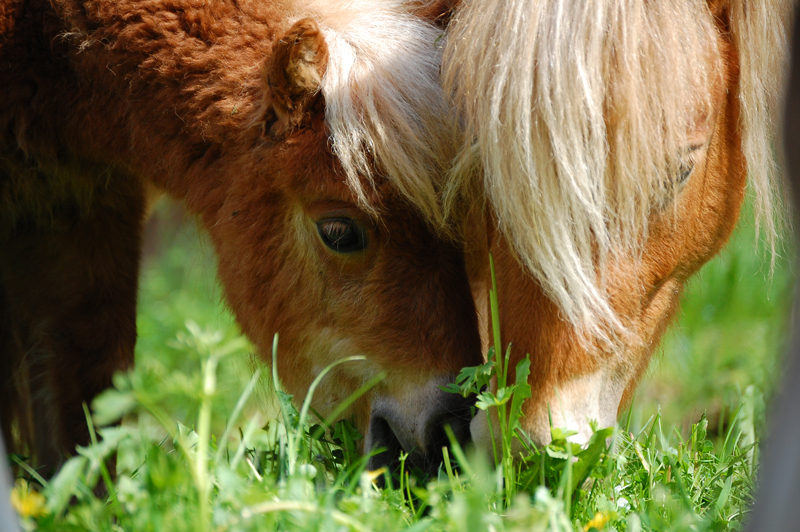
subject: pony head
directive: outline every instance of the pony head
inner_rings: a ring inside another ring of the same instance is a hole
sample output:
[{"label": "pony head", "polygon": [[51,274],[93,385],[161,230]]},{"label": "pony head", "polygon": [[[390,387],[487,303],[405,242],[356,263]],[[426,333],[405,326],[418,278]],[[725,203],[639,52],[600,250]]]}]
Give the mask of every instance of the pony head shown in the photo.
[{"label": "pony head", "polygon": [[390,449],[370,462],[372,469],[396,459],[400,449],[411,454],[411,461],[424,468],[439,463],[446,438],[443,427],[449,423],[461,439],[469,437],[469,401],[440,390],[439,386],[452,381],[461,367],[481,360],[476,318],[461,246],[448,237],[439,197],[447,164],[456,151],[456,131],[439,83],[440,31],[405,12],[402,3],[354,2],[343,8],[320,2],[302,6],[275,35],[271,53],[261,69],[263,99],[256,122],[264,134],[259,157],[252,168],[230,179],[225,200],[210,230],[219,253],[219,269],[227,299],[246,332],[268,357],[275,332],[279,332],[278,373],[286,389],[301,401],[317,373],[344,357],[363,354],[367,360],[338,365],[315,392],[314,407],[324,416],[379,374],[384,379],[355,403],[348,413],[365,436],[365,453],[380,446]]},{"label": "pony head", "polygon": [[[475,232],[470,249],[490,249],[495,256],[503,342],[512,344],[512,364],[530,353],[533,397],[525,403],[523,424],[537,443],[550,441],[549,410],[554,424],[578,431],[580,440],[590,436],[589,419],[610,426],[631,396],[677,306],[684,282],[723,247],[736,223],[748,179],[756,198],[756,209],[770,244],[775,246],[775,212],[781,212],[772,144],[791,1],[755,2],[744,0],[646,2],[638,0],[608,0],[601,2],[488,0],[461,4],[450,22],[444,70],[445,82],[463,114],[467,133],[444,196],[446,205],[463,203],[463,197],[485,204],[485,232]],[[487,321],[487,258],[476,252],[467,264],[482,319]],[[473,436],[485,440],[489,437],[484,416],[473,421]]]}]

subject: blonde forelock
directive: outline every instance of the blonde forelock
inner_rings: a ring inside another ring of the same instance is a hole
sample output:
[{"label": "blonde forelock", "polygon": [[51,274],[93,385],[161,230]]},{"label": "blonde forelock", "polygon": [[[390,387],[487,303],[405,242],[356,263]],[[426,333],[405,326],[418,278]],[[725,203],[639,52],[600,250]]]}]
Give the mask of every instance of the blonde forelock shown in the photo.
[{"label": "blonde forelock", "polygon": [[459,135],[452,109],[443,96],[439,72],[443,39],[442,31],[411,13],[412,2],[357,0],[344,2],[317,1],[303,2],[303,11],[316,14],[329,49],[329,61],[321,88],[326,104],[326,122],[329,129],[333,150],[341,162],[347,181],[364,208],[376,212],[380,207],[370,202],[367,187],[374,186],[376,173],[390,181],[395,188],[433,227],[445,230],[441,193],[444,175],[456,152]]}]

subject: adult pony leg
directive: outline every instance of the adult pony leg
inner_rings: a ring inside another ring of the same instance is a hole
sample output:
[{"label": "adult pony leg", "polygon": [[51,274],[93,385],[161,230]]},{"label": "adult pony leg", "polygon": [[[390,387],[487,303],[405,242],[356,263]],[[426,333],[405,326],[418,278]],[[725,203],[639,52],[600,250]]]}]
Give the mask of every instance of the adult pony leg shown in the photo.
[{"label": "adult pony leg", "polygon": [[29,450],[47,474],[61,463],[65,454],[73,451],[75,445],[88,443],[88,431],[82,406],[110,385],[113,373],[132,365],[136,336],[135,319],[144,196],[141,184],[124,175],[114,175],[102,189],[94,190],[90,207],[73,204],[54,207],[52,221],[46,227],[33,223],[19,222],[11,238],[2,244],[3,253],[0,257],[0,278],[5,291],[5,308],[0,310],[5,319],[0,328],[5,334],[0,363],[11,370],[11,379],[3,381],[0,394],[11,399],[10,407],[3,407],[3,429],[16,425],[10,451]]}]

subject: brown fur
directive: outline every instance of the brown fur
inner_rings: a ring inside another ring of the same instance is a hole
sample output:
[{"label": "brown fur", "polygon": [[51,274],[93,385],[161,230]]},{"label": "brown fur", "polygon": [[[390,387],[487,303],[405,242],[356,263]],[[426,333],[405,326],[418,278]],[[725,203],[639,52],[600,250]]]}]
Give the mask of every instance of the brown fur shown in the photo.
[{"label": "brown fur", "polygon": [[415,14],[421,17],[429,20],[441,27],[446,27],[457,7],[462,2],[459,0],[420,0],[414,10]]},{"label": "brown fur", "polygon": [[[137,276],[146,189],[155,187],[182,201],[208,231],[219,256],[219,274],[226,298],[245,333],[267,354],[275,332],[282,334],[277,369],[289,392],[301,397],[320,368],[345,355],[366,354],[368,362],[344,364],[321,390],[316,406],[322,413],[383,369],[390,376],[352,410],[361,431],[367,430],[372,396],[400,397],[432,379],[451,378],[461,367],[481,360],[476,321],[461,249],[439,238],[393,187],[379,179],[365,186],[380,209],[376,217],[362,210],[331,150],[318,83],[327,60],[326,46],[313,20],[304,18],[289,28],[289,7],[277,2],[174,0],[25,0],[0,2],[0,239],[0,395],[3,429],[13,449],[30,448],[45,466],[57,466],[61,453],[88,440],[81,405],[110,383],[112,372],[129,367],[133,360]],[[332,215],[357,219],[368,231],[369,248],[352,256],[336,255],[318,238],[315,221]]]}]

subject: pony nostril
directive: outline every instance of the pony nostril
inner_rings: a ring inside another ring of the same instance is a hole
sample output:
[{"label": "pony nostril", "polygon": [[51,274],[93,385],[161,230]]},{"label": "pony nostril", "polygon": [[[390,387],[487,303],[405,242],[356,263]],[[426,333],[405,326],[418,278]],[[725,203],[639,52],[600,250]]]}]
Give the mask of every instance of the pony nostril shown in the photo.
[{"label": "pony nostril", "polygon": [[462,446],[471,441],[470,429],[471,411],[474,400],[438,391],[433,400],[425,402],[425,407],[420,411],[408,411],[395,401],[389,400],[379,400],[374,403],[370,424],[365,443],[365,450],[370,453],[378,449],[385,450],[369,458],[368,469],[375,470],[385,466],[391,474],[399,471],[401,451],[408,454],[405,464],[405,470],[419,469],[425,475],[432,476],[436,474],[443,460],[442,448],[451,446],[445,426],[449,426],[457,442]]},{"label": "pony nostril", "polygon": [[[394,472],[399,464],[400,454],[403,449],[401,444],[388,423],[385,419],[378,417],[373,417],[370,422],[369,430],[367,435],[365,449],[370,454],[380,449],[384,449],[370,457],[368,463],[368,469],[374,471],[385,467],[390,473]],[[383,478],[379,478],[378,481],[381,486],[383,485]]]},{"label": "pony nostril", "polygon": [[426,426],[427,444],[428,454],[435,451],[441,456],[441,447],[449,446],[450,442],[445,426],[449,426],[457,442],[462,446],[471,441],[470,424],[473,416],[472,411],[475,401],[474,397],[465,399],[460,396],[455,395],[448,397],[447,401],[439,405],[442,409],[439,413],[430,417]]}]

